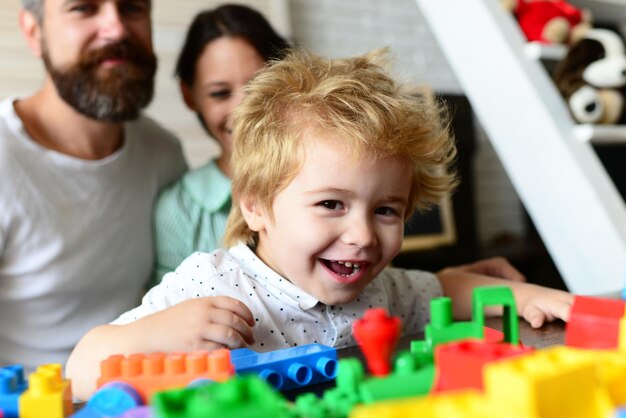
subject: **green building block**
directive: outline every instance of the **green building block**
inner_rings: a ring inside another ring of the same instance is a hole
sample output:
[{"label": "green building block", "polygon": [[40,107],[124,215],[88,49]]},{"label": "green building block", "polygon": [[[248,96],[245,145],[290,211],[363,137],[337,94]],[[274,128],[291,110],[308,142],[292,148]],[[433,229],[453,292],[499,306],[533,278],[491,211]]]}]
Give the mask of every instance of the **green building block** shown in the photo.
[{"label": "green building block", "polygon": [[410,352],[422,362],[426,361],[433,362],[433,355],[434,347],[440,344],[470,338],[484,339],[485,309],[492,306],[503,306],[503,325],[504,341],[514,344],[519,344],[519,327],[515,302],[512,292],[509,287],[501,286],[475,287],[472,296],[472,320],[454,322],[452,312],[452,302],[448,296],[431,300],[431,323],[425,327],[425,340],[411,341]]},{"label": "green building block", "polygon": [[293,418],[292,414],[288,409],[287,401],[266,382],[255,375],[235,377],[225,382],[199,386],[157,393],[153,396],[152,401],[157,417],[162,418],[210,418],[214,417],[243,418],[271,417],[282,418]]},{"label": "green building block", "polygon": [[519,327],[516,304],[513,294],[510,288],[505,286],[493,286],[491,287],[478,287],[473,290],[472,301],[472,320],[478,324],[482,330],[485,325],[485,308],[492,306],[502,306],[503,310],[502,319],[503,317],[503,325],[504,341],[515,345],[519,345]]}]

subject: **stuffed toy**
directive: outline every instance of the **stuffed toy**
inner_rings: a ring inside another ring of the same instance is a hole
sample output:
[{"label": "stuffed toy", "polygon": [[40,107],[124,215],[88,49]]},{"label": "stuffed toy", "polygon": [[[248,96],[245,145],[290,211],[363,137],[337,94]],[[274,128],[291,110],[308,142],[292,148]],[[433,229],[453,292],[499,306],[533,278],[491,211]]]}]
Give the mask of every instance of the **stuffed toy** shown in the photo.
[{"label": "stuffed toy", "polygon": [[567,44],[577,38],[581,32],[585,32],[591,28],[591,15],[588,11],[577,8],[562,0],[502,0],[502,6],[513,13],[528,41],[534,41],[549,44]]},{"label": "stuffed toy", "polygon": [[565,99],[573,117],[578,123],[621,124],[626,123],[626,57],[623,39],[617,33],[607,29],[593,29],[571,47],[564,59],[555,67],[554,80],[559,90]]}]

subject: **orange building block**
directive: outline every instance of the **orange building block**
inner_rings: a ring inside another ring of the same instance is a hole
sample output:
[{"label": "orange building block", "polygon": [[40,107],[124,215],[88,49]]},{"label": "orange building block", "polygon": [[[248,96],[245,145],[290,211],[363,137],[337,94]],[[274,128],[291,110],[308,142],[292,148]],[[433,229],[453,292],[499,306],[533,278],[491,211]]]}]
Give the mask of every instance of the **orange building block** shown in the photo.
[{"label": "orange building block", "polygon": [[122,355],[114,355],[101,362],[101,375],[97,382],[98,387],[113,381],[124,382],[133,386],[147,404],[153,393],[163,390],[184,387],[195,381],[205,379],[221,382],[234,375],[235,370],[230,360],[230,351],[226,349],[220,349],[209,352],[203,351],[188,353],[175,353],[134,354],[126,357]]},{"label": "orange building block", "polygon": [[532,350],[532,348],[525,348],[504,342],[489,342],[478,340],[464,340],[439,345],[435,349],[435,362],[436,372],[433,392],[440,392],[465,388],[483,389],[483,368],[485,364],[504,359],[522,355]]},{"label": "orange building block", "polygon": [[570,318],[566,326],[565,344],[569,346],[584,348],[605,349],[614,349],[618,348],[619,336],[619,324],[620,320],[625,314],[625,302],[621,300],[616,300],[585,296],[576,296],[570,314]]}]

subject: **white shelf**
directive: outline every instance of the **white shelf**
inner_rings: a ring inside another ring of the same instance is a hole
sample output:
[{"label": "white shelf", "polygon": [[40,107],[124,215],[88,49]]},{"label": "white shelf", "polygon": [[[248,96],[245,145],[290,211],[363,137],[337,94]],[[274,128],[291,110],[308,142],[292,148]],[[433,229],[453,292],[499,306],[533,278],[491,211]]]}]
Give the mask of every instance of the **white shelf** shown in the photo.
[{"label": "white shelf", "polygon": [[626,143],[626,125],[604,125],[583,124],[574,126],[574,137],[581,142],[590,142],[594,144],[603,144]]},{"label": "white shelf", "polygon": [[560,44],[545,44],[538,42],[528,42],[524,47],[524,51],[527,57],[534,60],[546,60],[559,61],[563,59],[566,55],[568,50],[567,46]]},{"label": "white shelf", "polygon": [[605,294],[623,289],[626,266],[626,205],[590,143],[578,141],[573,136],[594,138],[593,143],[624,137],[624,127],[606,126],[576,126],[563,99],[540,60],[529,58],[525,48],[533,49],[543,59],[550,54],[554,57],[558,51],[542,46],[528,46],[514,18],[503,11],[496,0],[416,0],[483,127],[569,289],[578,294]]}]

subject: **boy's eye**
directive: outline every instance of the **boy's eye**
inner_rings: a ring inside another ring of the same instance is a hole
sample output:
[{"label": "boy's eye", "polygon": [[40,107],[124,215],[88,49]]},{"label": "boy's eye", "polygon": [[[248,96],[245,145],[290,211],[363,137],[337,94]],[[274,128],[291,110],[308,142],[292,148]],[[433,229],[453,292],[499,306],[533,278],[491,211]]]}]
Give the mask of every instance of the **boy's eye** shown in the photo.
[{"label": "boy's eye", "polygon": [[231,91],[229,90],[221,90],[217,91],[214,91],[209,93],[209,97],[215,99],[224,100],[230,97],[231,95]]},{"label": "boy's eye", "polygon": [[400,215],[399,211],[398,210],[391,207],[380,207],[375,210],[375,213],[380,215],[389,216],[399,217]]},{"label": "boy's eye", "polygon": [[341,202],[336,200],[328,200],[318,203],[318,205],[326,208],[332,210],[337,210],[343,208],[343,206]]}]

